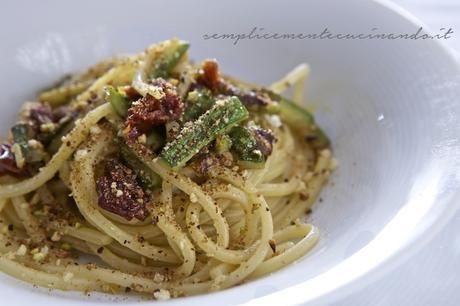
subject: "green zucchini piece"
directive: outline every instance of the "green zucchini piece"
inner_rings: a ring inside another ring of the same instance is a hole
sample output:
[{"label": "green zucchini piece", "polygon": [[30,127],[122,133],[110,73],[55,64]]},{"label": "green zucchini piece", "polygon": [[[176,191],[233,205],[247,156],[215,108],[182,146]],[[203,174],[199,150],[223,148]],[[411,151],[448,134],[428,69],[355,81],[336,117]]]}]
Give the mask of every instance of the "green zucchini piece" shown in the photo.
[{"label": "green zucchini piece", "polygon": [[154,152],[158,150],[165,145],[165,136],[160,133],[160,131],[154,130],[147,136],[146,143],[147,147],[148,147]]},{"label": "green zucchini piece", "polygon": [[281,96],[270,91],[268,91],[271,98],[279,102],[279,115],[281,119],[299,133],[304,136],[307,141],[315,148],[320,149],[328,147],[330,145],[330,141],[326,135],[322,130],[315,122],[313,115],[304,108]]},{"label": "green zucchini piece", "polygon": [[149,76],[152,80],[159,77],[164,78],[168,78],[171,72],[178,63],[183,55],[185,54],[189,47],[189,43],[182,41],[176,40],[172,40],[168,48],[164,50],[160,56],[153,64],[152,70]]},{"label": "green zucchini piece", "polygon": [[25,123],[18,123],[11,128],[11,131],[14,141],[19,147],[26,163],[34,163],[43,161],[46,157],[46,154],[41,147],[33,147],[29,146],[29,142],[32,138],[32,133],[33,135],[32,129],[29,124]]},{"label": "green zucchini piece", "polygon": [[17,123],[11,128],[11,132],[13,137],[14,142],[20,144],[20,145],[27,144],[31,130],[29,124],[25,123]]},{"label": "green zucchini piece", "polygon": [[161,179],[159,175],[154,172],[148,167],[140,160],[138,159],[136,155],[132,150],[125,142],[123,139],[119,139],[120,153],[121,157],[126,163],[136,174],[140,184],[145,188],[152,189],[161,186]]},{"label": "green zucchini piece", "polygon": [[13,137],[14,142],[19,145],[22,155],[27,162],[30,155],[30,152],[28,144],[29,136],[31,132],[29,124],[25,123],[16,123],[11,129],[11,133]]},{"label": "green zucchini piece", "polygon": [[213,98],[210,90],[206,88],[196,89],[188,93],[186,100],[186,107],[183,115],[182,122],[186,122],[194,120],[204,113],[213,106],[214,102],[215,102]]},{"label": "green zucchini piece", "polygon": [[252,163],[253,164],[259,164],[263,165],[265,161],[265,157],[262,153],[258,148],[256,139],[249,129],[242,127],[238,126],[233,128],[229,134],[232,141],[232,149],[236,154],[239,161]]},{"label": "green zucchini piece", "polygon": [[116,89],[114,87],[110,86],[106,86],[104,89],[104,97],[105,101],[109,102],[111,106],[120,117],[125,118],[127,115],[129,107],[130,107],[130,103],[127,98]]},{"label": "green zucchini piece", "polygon": [[232,141],[228,134],[224,134],[222,135],[217,136],[215,144],[215,146],[217,153],[221,153],[228,152],[230,149],[232,145]]},{"label": "green zucchini piece", "polygon": [[186,125],[180,132],[177,138],[165,146],[159,156],[174,170],[181,168],[196,154],[204,147],[214,140],[217,136],[225,133],[237,124],[249,117],[248,111],[237,97],[230,97],[225,99],[217,101],[212,108],[199,117],[199,118],[189,125]]}]

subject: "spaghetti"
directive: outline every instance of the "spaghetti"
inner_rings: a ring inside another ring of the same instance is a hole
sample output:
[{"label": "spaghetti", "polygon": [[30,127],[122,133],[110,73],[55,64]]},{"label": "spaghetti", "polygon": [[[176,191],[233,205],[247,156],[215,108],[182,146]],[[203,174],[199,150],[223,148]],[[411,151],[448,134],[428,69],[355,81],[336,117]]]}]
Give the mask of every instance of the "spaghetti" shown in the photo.
[{"label": "spaghetti", "polygon": [[[269,88],[258,87],[220,74],[216,60],[207,60],[193,66],[188,59],[188,44],[175,38],[150,47],[144,53],[103,61],[83,73],[67,78],[39,95],[38,102],[26,103],[21,111],[20,121],[11,128],[10,138],[0,149],[0,270],[16,278],[40,286],[65,290],[96,291],[115,293],[131,291],[151,295],[158,299],[191,295],[228,288],[276,271],[300,258],[314,246],[319,237],[318,228],[302,222],[337,163],[331,156],[328,139],[308,112],[299,105],[303,99],[303,84],[309,72],[308,65],[301,65]],[[279,95],[292,86],[294,90],[293,101]]]}]

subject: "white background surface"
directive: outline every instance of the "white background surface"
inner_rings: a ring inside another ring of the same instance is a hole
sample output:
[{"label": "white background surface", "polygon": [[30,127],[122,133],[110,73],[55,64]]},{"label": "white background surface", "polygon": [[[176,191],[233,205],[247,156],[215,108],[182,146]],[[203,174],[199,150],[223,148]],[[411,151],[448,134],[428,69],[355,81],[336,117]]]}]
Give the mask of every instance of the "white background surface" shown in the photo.
[{"label": "white background surface", "polygon": [[[414,257],[409,260],[406,264],[375,283],[341,301],[334,304],[338,306],[352,305],[356,306],[379,305],[403,305],[407,306],[418,305],[428,306],[437,305],[460,305],[460,212],[457,213],[454,219],[426,246]],[[435,31],[441,28],[453,28],[454,32],[453,37],[444,42],[460,54],[460,0],[398,0],[394,2],[402,6],[418,18],[431,29]]]}]

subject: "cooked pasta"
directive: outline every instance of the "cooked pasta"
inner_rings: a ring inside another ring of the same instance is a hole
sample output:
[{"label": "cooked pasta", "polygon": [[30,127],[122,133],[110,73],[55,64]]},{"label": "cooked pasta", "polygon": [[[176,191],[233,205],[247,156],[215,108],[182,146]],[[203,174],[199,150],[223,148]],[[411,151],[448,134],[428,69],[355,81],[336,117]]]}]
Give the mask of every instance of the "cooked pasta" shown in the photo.
[{"label": "cooked pasta", "polygon": [[[217,62],[211,59],[193,65],[188,58],[188,43],[172,39],[148,48],[140,54],[106,60],[81,73],[65,79],[39,94],[37,102],[27,102],[22,108],[19,121],[11,129],[9,138],[0,148],[0,270],[14,277],[38,286],[67,290],[119,293],[130,291],[160,299],[198,294],[228,288],[271,273],[299,259],[313,247],[319,238],[319,230],[313,225],[304,223],[323,186],[337,163],[332,157],[328,138],[316,124],[311,114],[299,105],[304,97],[303,85],[310,69],[305,63],[268,88],[252,85],[220,74]],[[280,95],[293,86],[293,102]]]}]

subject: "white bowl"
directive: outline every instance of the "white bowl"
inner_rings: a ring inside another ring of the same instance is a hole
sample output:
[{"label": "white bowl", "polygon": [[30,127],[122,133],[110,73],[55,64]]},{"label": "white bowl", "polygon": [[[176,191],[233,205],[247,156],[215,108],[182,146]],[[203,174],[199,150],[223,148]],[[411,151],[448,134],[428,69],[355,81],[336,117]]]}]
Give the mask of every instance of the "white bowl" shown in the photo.
[{"label": "white bowl", "polygon": [[[317,119],[331,137],[335,154],[341,163],[322,195],[323,201],[315,206],[311,221],[321,229],[321,241],[310,254],[298,262],[268,277],[217,293],[171,301],[167,305],[208,305],[227,304],[282,305],[312,302],[331,302],[370,282],[404,261],[439,229],[459,206],[460,167],[459,122],[460,102],[459,67],[448,50],[435,40],[242,40],[235,46],[231,40],[203,40],[203,34],[224,33],[246,33],[256,26],[265,28],[267,32],[320,32],[326,27],[335,32],[350,33],[365,33],[377,26],[382,32],[415,33],[420,24],[392,4],[379,1],[364,1],[316,0],[300,2],[196,1],[153,2],[149,1],[51,1],[29,2],[18,1],[5,3],[0,14],[0,72],[1,104],[0,129],[5,134],[22,102],[33,97],[36,91],[64,74],[86,67],[99,59],[113,54],[140,51],[151,43],[176,35],[192,42],[191,55],[198,60],[209,57],[218,58],[225,73],[254,82],[269,84],[299,63],[309,62],[313,70],[308,89],[308,103],[315,105]],[[89,298],[80,294],[41,290],[1,274],[0,290],[3,300],[14,306],[31,300],[36,305],[74,305],[91,302],[111,303],[115,300],[93,295]]]}]

